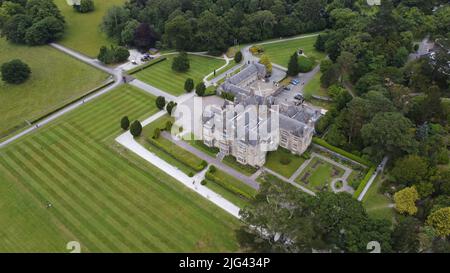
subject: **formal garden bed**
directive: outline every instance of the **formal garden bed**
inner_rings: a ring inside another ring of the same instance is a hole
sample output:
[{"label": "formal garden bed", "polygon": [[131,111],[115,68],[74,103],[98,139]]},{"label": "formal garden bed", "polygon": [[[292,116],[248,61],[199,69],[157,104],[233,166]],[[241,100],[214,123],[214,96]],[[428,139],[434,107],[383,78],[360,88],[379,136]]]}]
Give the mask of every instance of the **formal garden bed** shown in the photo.
[{"label": "formal garden bed", "polygon": [[341,168],[323,160],[315,156],[309,163],[306,167],[295,180],[295,182],[311,190],[316,191],[328,190],[333,179],[342,177],[345,171]]},{"label": "formal garden bed", "polygon": [[137,140],[146,148],[170,164],[174,165],[186,174],[192,176],[196,173],[204,169],[207,165],[207,163],[193,154],[175,145],[169,140],[160,135],[157,138],[155,132],[158,128],[160,132],[169,131],[173,123],[173,117],[166,115],[144,127],[141,136]]},{"label": "formal garden bed", "polygon": [[308,155],[304,156],[301,156],[293,154],[288,150],[281,147],[276,151],[269,152],[267,156],[266,161],[265,167],[289,179],[295,172],[305,161]]},{"label": "formal garden bed", "polygon": [[257,190],[248,185],[232,176],[218,169],[216,166],[212,165],[209,168],[206,174],[207,181],[213,182],[224,189],[230,192],[238,197],[243,199],[247,201],[247,202],[253,199],[257,195]]}]

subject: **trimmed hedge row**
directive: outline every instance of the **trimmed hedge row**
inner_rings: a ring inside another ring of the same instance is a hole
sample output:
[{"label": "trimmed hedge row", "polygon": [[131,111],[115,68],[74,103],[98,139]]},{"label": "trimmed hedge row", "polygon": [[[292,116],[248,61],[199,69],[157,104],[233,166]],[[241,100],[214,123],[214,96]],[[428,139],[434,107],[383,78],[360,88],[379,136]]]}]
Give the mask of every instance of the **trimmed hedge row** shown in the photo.
[{"label": "trimmed hedge row", "polygon": [[115,81],[111,79],[112,80],[107,80],[106,82],[95,88],[87,92],[76,98],[69,101],[70,102],[65,103],[53,110],[30,121],[31,124],[34,124],[48,117],[65,108],[83,99],[96,92],[113,84]]},{"label": "trimmed hedge row", "polygon": [[375,167],[371,167],[365,176],[361,181],[356,191],[355,190],[353,197],[357,199],[366,186],[371,177],[374,173],[376,170],[376,168]]},{"label": "trimmed hedge row", "polygon": [[144,64],[129,70],[126,73],[129,75],[131,75],[141,71],[151,66],[166,60],[168,59],[165,57],[160,57],[155,59],[154,59]]},{"label": "trimmed hedge row", "polygon": [[250,200],[254,199],[254,195],[242,189],[226,180],[227,175],[221,172],[220,171],[221,175],[219,176],[213,174],[220,172],[216,169],[215,173],[211,173],[210,169],[206,174],[206,178],[227,190],[233,193],[246,199]]},{"label": "trimmed hedge row", "polygon": [[322,139],[317,137],[313,137],[313,143],[324,147],[330,150],[350,159],[364,165],[369,166],[373,166],[374,164],[358,156],[327,143],[326,141]]},{"label": "trimmed hedge row", "polygon": [[[175,148],[178,149],[178,153],[183,153],[186,155],[184,156],[176,156],[169,150],[163,145],[151,138],[148,138],[149,143],[154,146],[161,150],[174,159],[197,172],[199,172],[203,170],[207,165],[207,163],[199,158],[198,158],[189,152],[184,150],[180,148]],[[197,164],[193,164],[190,160],[186,160],[185,157],[191,159],[196,159],[201,163]]]}]

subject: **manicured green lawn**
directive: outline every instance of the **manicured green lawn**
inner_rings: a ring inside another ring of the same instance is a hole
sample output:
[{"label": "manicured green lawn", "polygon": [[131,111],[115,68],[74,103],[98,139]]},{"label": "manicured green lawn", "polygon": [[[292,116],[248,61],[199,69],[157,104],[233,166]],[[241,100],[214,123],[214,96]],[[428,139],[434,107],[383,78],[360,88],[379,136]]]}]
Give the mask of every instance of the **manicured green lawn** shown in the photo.
[{"label": "manicured green lawn", "polygon": [[218,184],[222,184],[220,186],[225,188],[230,191],[233,192],[233,188],[234,189],[238,190],[233,193],[241,192],[242,193],[249,198],[253,197],[257,194],[257,190],[232,176],[221,170],[219,170],[216,166],[216,171],[212,174],[209,170],[206,176],[207,180],[212,180]]},{"label": "manicured green lawn", "polygon": [[390,221],[394,221],[395,210],[389,206],[393,201],[379,192],[381,185],[383,179],[382,176],[378,176],[375,180],[371,187],[370,187],[363,200],[363,205],[370,216],[379,219],[385,219]]},{"label": "manicured green lawn", "polygon": [[268,55],[273,63],[278,64],[287,68],[290,57],[299,49],[303,49],[304,53],[306,56],[314,58],[315,60],[319,60],[325,57],[325,54],[317,51],[314,47],[315,41],[316,43],[317,36],[309,37],[298,39],[262,45],[265,51],[264,53]]},{"label": "manicured green lawn", "polygon": [[310,189],[315,191],[320,190],[325,187],[328,187],[331,182],[333,178],[342,177],[344,170],[335,166],[316,157],[311,160],[311,161],[308,165],[303,171],[294,181],[298,183],[304,185]]},{"label": "manicured green lawn", "polygon": [[[279,148],[278,150],[273,152],[269,152],[267,156],[266,161],[265,167],[272,170],[285,177],[290,178],[300,166],[304,163],[305,159],[300,156],[292,154],[291,152],[283,148]],[[290,162],[287,164],[282,164],[281,162],[282,158],[288,158]]]},{"label": "manicured green lawn", "polygon": [[138,141],[145,147],[169,163],[175,166],[188,175],[193,174],[203,169],[202,160],[193,154],[177,146],[167,139],[161,135],[158,139],[153,139],[155,129],[158,128],[162,131],[165,127],[167,122],[172,122],[173,124],[174,119],[168,115],[164,115],[164,116],[146,126],[143,130],[142,136],[138,138]]},{"label": "manicured green lawn", "polygon": [[88,65],[78,61],[48,46],[32,47],[11,44],[4,39],[0,37],[0,65],[13,59],[20,59],[30,66],[32,73],[30,77],[25,83],[18,85],[7,84],[0,80],[0,138],[6,135],[13,128],[18,129],[26,125],[25,120],[31,121],[48,113],[79,97],[92,89],[96,88],[107,79],[108,75]]},{"label": "manicured green lawn", "polygon": [[71,48],[91,57],[97,57],[100,47],[104,45],[108,46],[112,44],[116,44],[116,42],[110,39],[100,30],[100,26],[103,17],[111,6],[121,6],[126,0],[94,0],[95,10],[92,12],[83,14],[75,11],[72,6],[67,5],[66,0],[55,0],[55,2],[65,18],[66,24],[65,34],[62,40],[58,42],[65,46]]},{"label": "manicured green lawn", "polygon": [[[185,187],[155,167],[142,160],[115,142],[114,138],[122,132],[119,126],[120,117],[127,115],[132,119],[144,118],[155,112],[153,98],[147,94],[128,86],[123,86],[72,112],[48,126],[43,127],[36,132],[5,148],[0,150],[0,222],[2,226],[0,233],[0,252],[9,251],[27,252],[40,251],[66,252],[66,242],[74,240],[80,242],[83,252],[225,252],[238,250],[234,230],[239,224],[238,220]],[[47,202],[51,202],[52,208],[46,208]]]},{"label": "manicured green lawn", "polygon": [[314,95],[318,96],[327,97],[328,95],[328,93],[326,89],[322,87],[321,86],[320,80],[322,73],[319,71],[304,88],[304,92],[305,98],[309,98]]},{"label": "manicured green lawn", "polygon": [[207,80],[211,80],[221,75],[229,70],[235,66],[238,65],[234,60],[231,60],[229,63],[229,64],[219,71],[216,71],[216,75],[213,74],[208,77]]},{"label": "manicured green lawn", "polygon": [[204,77],[214,70],[224,65],[226,61],[218,59],[194,55],[189,55],[190,63],[190,68],[188,72],[182,73],[174,72],[171,67],[172,66],[173,58],[177,55],[167,55],[167,60],[160,62],[133,75],[134,77],[155,87],[174,95],[180,95],[185,93],[184,86],[186,79],[191,78],[194,80],[195,85],[203,80]]},{"label": "manicured green lawn", "polygon": [[240,196],[239,196],[216,183],[212,181],[206,179],[207,183],[205,186],[209,188],[211,190],[220,195],[224,198],[226,199],[240,208],[243,208],[249,206],[250,201]]},{"label": "manicured green lawn", "polygon": [[229,156],[225,156],[222,162],[234,169],[244,174],[245,175],[250,176],[256,172],[257,170],[257,169],[249,165],[243,165],[237,162],[234,156],[228,155]]}]

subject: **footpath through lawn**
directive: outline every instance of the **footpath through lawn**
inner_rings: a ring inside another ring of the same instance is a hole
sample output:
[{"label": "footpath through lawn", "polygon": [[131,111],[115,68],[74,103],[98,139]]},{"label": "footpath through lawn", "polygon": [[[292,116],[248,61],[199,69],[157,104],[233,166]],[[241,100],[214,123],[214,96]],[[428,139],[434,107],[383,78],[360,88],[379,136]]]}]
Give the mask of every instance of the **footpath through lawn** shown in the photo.
[{"label": "footpath through lawn", "polygon": [[65,34],[63,38],[59,43],[67,47],[71,48],[91,57],[96,57],[98,54],[101,46],[108,46],[112,44],[116,44],[116,42],[108,38],[106,34],[101,31],[100,26],[102,20],[108,9],[114,6],[120,6],[127,0],[94,0],[95,10],[88,13],[80,13],[75,11],[72,6],[68,5],[66,0],[55,0],[55,2],[65,18],[66,24]]},{"label": "footpath through lawn", "polygon": [[0,65],[5,62],[15,59],[20,59],[29,65],[32,72],[29,79],[25,83],[17,85],[8,84],[0,80],[0,139],[15,130],[12,129],[19,129],[27,125],[26,120],[31,121],[44,115],[70,102],[102,84],[110,76],[105,73],[75,59],[49,46],[29,47],[30,46],[17,45],[7,42],[4,38],[0,38]]},{"label": "footpath through lawn", "polygon": [[[99,252],[168,252],[237,251],[234,229],[239,225],[238,220],[189,190],[155,167],[138,158],[115,142],[114,138],[121,132],[119,125],[120,118],[126,114],[133,120],[146,117],[156,112],[154,98],[129,86],[122,86],[60,119],[49,127],[45,127],[0,151],[0,194],[9,198],[0,200],[0,223],[5,227],[0,232],[0,251],[55,251],[66,252],[65,243],[74,239],[81,243],[82,251]],[[46,208],[49,201],[53,207]],[[13,214],[9,211],[21,212]]]},{"label": "footpath through lawn", "polygon": [[133,75],[138,79],[160,89],[176,96],[185,93],[184,86],[186,79],[191,78],[194,80],[195,85],[201,82],[205,76],[224,65],[226,60],[221,60],[216,58],[193,55],[189,55],[190,63],[190,69],[185,73],[179,73],[172,70],[173,59],[177,54],[172,55],[166,55],[167,59],[149,67]]}]

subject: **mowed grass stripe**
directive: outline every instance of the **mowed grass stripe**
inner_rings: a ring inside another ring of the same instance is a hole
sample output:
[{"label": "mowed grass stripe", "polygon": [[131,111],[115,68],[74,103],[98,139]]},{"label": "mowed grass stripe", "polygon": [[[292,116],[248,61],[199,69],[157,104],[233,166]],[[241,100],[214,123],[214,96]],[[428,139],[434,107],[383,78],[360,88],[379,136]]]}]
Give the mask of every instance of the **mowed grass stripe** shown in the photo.
[{"label": "mowed grass stripe", "polygon": [[[77,145],[79,149],[85,150],[80,155],[86,155],[84,160],[88,160],[98,166],[104,165],[101,167],[109,170],[106,173],[110,175],[111,182],[119,184],[116,186],[123,186],[129,196],[130,200],[134,199],[142,201],[144,203],[148,198],[138,198],[142,195],[142,191],[141,187],[149,187],[146,182],[150,179],[145,176],[128,176],[119,181],[117,176],[110,174],[116,172],[118,168],[129,168],[129,164],[123,164],[123,160],[114,164],[103,164],[95,157],[100,154],[104,157],[109,157],[112,155],[106,153],[96,145],[90,145],[87,141],[82,142],[83,138],[78,134],[76,129],[71,129],[67,127],[63,130],[67,132],[67,137],[72,139],[70,140],[65,137],[64,141],[71,142],[71,145]],[[182,231],[176,229],[172,227],[175,224],[183,225],[182,221],[178,218],[179,214],[178,210],[167,209],[165,206],[167,199],[162,195],[155,195],[150,198],[157,203],[155,207],[159,207],[154,212],[145,207],[140,208],[146,214],[151,215],[155,219],[157,223],[164,223],[164,229],[168,232],[175,242],[181,242],[187,239],[193,240],[196,236],[198,232],[195,228],[190,229],[188,228]],[[167,215],[174,219],[169,223],[166,221]],[[132,178],[134,183],[130,183],[129,178]],[[136,182],[138,182],[140,187],[135,187]],[[152,177],[154,181],[158,178]],[[126,196],[124,192],[120,194]],[[60,138],[64,138],[61,134]]]},{"label": "mowed grass stripe", "polygon": [[135,74],[137,78],[154,86],[162,90],[177,96],[184,93],[184,83],[187,78],[192,78],[196,84],[202,81],[205,76],[224,65],[225,64],[225,60],[205,56],[189,55],[190,63],[190,69],[184,73],[177,73],[171,69],[171,65],[176,54],[167,56],[167,60],[154,65],[136,74]]},{"label": "mowed grass stripe", "polygon": [[[136,119],[146,113],[146,106],[142,106],[140,107],[136,106],[132,106],[123,110],[126,112],[122,112],[114,111],[116,112],[111,112],[111,116],[107,119],[101,120],[94,120],[86,121],[74,120],[71,124],[78,125],[81,129],[90,139],[90,141],[96,140],[96,141],[105,139],[115,133],[119,133],[121,129],[120,128],[120,120],[122,115],[127,115],[129,118],[131,123]],[[117,114],[119,116],[113,116],[113,114]],[[156,112],[154,108],[152,112]],[[111,127],[111,124],[116,125]]]},{"label": "mowed grass stripe", "polygon": [[[54,162],[51,158],[46,156],[32,145],[26,142],[26,148],[22,151],[22,155],[31,154],[32,156],[29,161],[33,166],[37,162],[39,162],[41,170],[45,170],[50,186],[56,191],[77,211],[79,215],[83,215],[88,220],[90,225],[95,228],[92,232],[97,234],[101,240],[104,240],[105,244],[109,246],[111,251],[120,252],[121,247],[127,248],[128,247],[121,242],[111,240],[111,236],[114,232],[113,226],[103,222],[107,221],[97,212],[96,204],[91,204],[94,209],[90,208],[85,202],[85,196],[79,192],[84,190],[81,188],[76,188],[75,179]],[[66,181],[70,183],[63,183]]]},{"label": "mowed grass stripe", "polygon": [[[102,158],[108,158],[117,159],[113,155],[108,153],[104,153],[104,152],[108,152],[110,151],[99,149],[98,149],[96,145],[91,145],[93,146],[88,147],[88,151],[91,150],[97,155],[101,155]],[[82,141],[82,137],[80,135],[76,135],[82,130],[80,130],[76,128],[67,135],[75,137],[73,138],[76,139],[80,139],[80,141]],[[169,211],[163,213],[163,215],[167,215],[166,214],[170,215],[174,212],[181,210],[181,212],[184,208],[184,206],[180,206],[179,208],[171,210],[167,210]],[[137,177],[124,177],[124,181],[133,180],[133,182],[137,182],[142,180],[141,179]],[[166,196],[162,194],[161,195],[157,195],[154,197],[152,197],[152,200],[156,200],[155,201],[161,197]],[[167,200],[163,199],[161,203],[161,209],[165,208],[164,204],[165,204]],[[202,212],[202,208],[197,206],[195,209],[196,212]],[[220,219],[211,219],[212,223],[214,220],[220,221]],[[153,176],[153,180],[159,180],[158,178],[154,177]],[[87,141],[82,142],[88,145],[89,145]],[[194,227],[192,232],[196,233]],[[130,168],[130,166],[127,166],[123,168]],[[185,228],[186,232],[190,231]],[[65,124],[61,126],[67,126],[67,124]],[[66,130],[70,130],[69,128],[65,128]],[[130,185],[126,187],[132,187],[132,185]],[[179,200],[178,196],[175,200]],[[149,186],[145,184],[144,184],[143,186]],[[161,191],[159,188],[157,192]],[[173,218],[177,219],[179,218],[175,217]],[[209,217],[205,218],[209,220]],[[167,193],[170,194],[170,192]]]},{"label": "mowed grass stripe", "polygon": [[[89,129],[96,128],[96,131],[104,130],[101,134],[95,134],[90,131],[90,136],[94,139],[103,139],[108,136],[115,131],[120,128],[120,119],[123,115],[127,115],[132,122],[136,115],[133,113],[140,113],[136,116],[140,116],[146,113],[150,113],[154,112],[156,107],[150,107],[143,99],[134,104],[127,104],[125,108],[119,101],[115,107],[106,107],[103,105],[100,107],[92,109],[92,111],[89,111],[89,115],[84,116],[82,115],[76,117],[72,119],[72,122],[77,123],[84,127]],[[152,101],[147,98],[148,103]],[[118,125],[115,128],[112,124]],[[110,128],[112,130],[105,130]],[[93,115],[96,118],[92,118]]]},{"label": "mowed grass stripe", "polygon": [[86,221],[83,217],[73,210],[73,208],[67,204],[66,200],[60,197],[58,193],[57,193],[45,183],[45,179],[41,178],[42,174],[37,174],[25,164],[17,158],[14,152],[8,152],[4,158],[6,161],[5,163],[16,178],[20,178],[23,180],[29,191],[33,193],[38,199],[42,200],[43,204],[49,200],[48,196],[58,197],[51,199],[54,204],[62,204],[51,209],[51,213],[55,214],[64,225],[75,231],[80,240],[89,244],[89,249],[94,252],[108,249],[107,246],[103,245],[93,233],[87,234],[81,232],[80,227],[84,226],[82,221]]},{"label": "mowed grass stripe", "polygon": [[[84,166],[80,167],[73,161],[75,153],[72,153],[72,158],[69,154],[65,154],[58,148],[65,147],[65,143],[61,143],[61,145],[53,145],[46,147],[46,152],[50,153],[52,157],[59,161],[64,166],[74,171],[69,174],[72,178],[73,176],[72,182],[79,187],[86,188],[82,192],[82,194],[89,198],[88,204],[94,204],[100,207],[98,211],[102,213],[102,217],[103,219],[106,212],[108,216],[109,222],[114,229],[114,233],[118,240],[119,240],[129,247],[134,251],[142,251],[145,249],[144,245],[135,245],[134,241],[140,242],[142,241],[136,238],[142,238],[141,233],[136,236],[134,240],[130,242],[129,239],[134,237],[136,234],[133,230],[129,228],[127,221],[122,219],[122,216],[127,215],[121,211],[116,209],[115,202],[109,202],[112,200],[105,201],[104,199],[109,196],[117,194],[117,193],[109,191],[105,188],[101,188],[97,185],[102,185],[102,179],[98,179],[95,177],[95,173],[91,173],[91,176],[86,175],[83,170]],[[37,138],[33,138],[37,144],[46,146]],[[40,137],[47,137],[43,133]],[[72,162],[67,162],[69,158]],[[84,183],[80,184],[82,180]]]},{"label": "mowed grass stripe", "polygon": [[[59,251],[65,249],[65,243],[73,240],[77,240],[77,237],[65,229],[62,221],[55,221],[56,229],[52,231],[52,226],[47,224],[46,220],[52,218],[51,214],[44,211],[43,202],[41,196],[29,190],[22,182],[18,180],[17,172],[5,161],[5,156],[0,156],[0,180],[6,188],[1,190],[11,192],[15,197],[16,194],[23,194],[23,197],[30,197],[30,199],[21,198],[22,204],[7,203],[1,209],[13,209],[7,213],[20,213],[16,216],[27,220],[32,219],[34,225],[39,227],[39,229],[27,230],[10,224],[10,218],[0,220],[9,225],[3,226],[2,230],[4,242],[0,247],[0,252],[16,252],[21,253],[34,251],[33,246],[38,247],[38,251],[51,252]],[[62,231],[64,238],[54,240],[55,231]],[[38,241],[24,243],[31,235],[33,239],[38,237]],[[6,200],[1,200],[0,202],[11,201],[10,196],[5,196]],[[15,183],[22,192],[20,193],[13,186]],[[49,237],[45,236],[39,232],[45,229],[45,235],[50,235]],[[25,204],[26,210],[21,209]],[[15,218],[16,215],[10,215]],[[44,247],[51,247],[47,249]],[[56,219],[50,219],[53,221]],[[25,200],[26,204],[23,203]]]},{"label": "mowed grass stripe", "polygon": [[[153,215],[156,221],[151,225],[145,221],[145,216],[149,216],[148,214],[152,212],[145,209],[145,214],[141,208],[130,200],[137,200],[142,191],[135,191],[133,194],[128,191],[128,185],[124,185],[122,181],[118,181],[117,177],[105,171],[105,176],[100,176],[104,186],[110,188],[110,192],[114,192],[114,196],[118,196],[118,199],[111,199],[110,201],[121,205],[122,213],[129,223],[131,223],[135,220],[140,223],[136,227],[141,227],[141,231],[134,231],[141,237],[143,237],[146,230],[165,230],[173,235],[177,233],[177,231],[170,227],[170,223],[165,223],[163,218]],[[93,150],[81,148],[82,143],[73,143],[74,139],[71,140],[65,139],[63,140],[71,146],[78,145],[77,149],[84,151],[78,155],[72,154],[81,166],[87,170],[93,175],[95,175],[95,169],[89,166],[95,166],[103,169],[107,168],[113,171],[113,167],[107,167],[108,164],[100,162],[95,160],[95,153],[91,154]],[[177,241],[166,238],[166,240],[160,242],[160,246],[154,245],[155,249],[163,247],[165,248],[160,250],[168,250],[177,248]],[[156,242],[160,241],[162,237],[167,237],[167,234],[158,233],[151,239]],[[98,192],[109,192],[107,189],[97,188]],[[59,131],[57,134],[60,138],[64,138]],[[122,204],[131,204],[130,209]],[[116,166],[116,168],[124,168],[128,166]],[[136,216],[131,219],[127,217],[132,215]],[[147,241],[146,244],[152,244],[151,242]],[[134,229],[134,225],[128,227]],[[66,154],[70,157],[70,152]]]},{"label": "mowed grass stripe", "polygon": [[[80,113],[71,113],[67,116],[68,120],[98,120],[102,118],[108,117],[110,113],[115,113],[119,110],[123,111],[123,106],[134,106],[144,104],[149,105],[149,108],[156,107],[154,105],[154,101],[150,95],[146,96],[140,90],[136,90],[130,86],[124,86],[125,91],[117,92],[113,92],[105,94],[105,98],[101,97],[101,100],[97,99],[81,107],[84,110]],[[132,99],[133,103],[128,102],[128,97],[134,98],[136,99]],[[123,102],[126,100],[126,103]]]},{"label": "mowed grass stripe", "polygon": [[[90,116],[82,117],[82,116],[74,118],[71,123],[75,123],[78,124],[87,130],[83,130],[90,133],[88,134],[94,139],[103,139],[106,137],[119,130],[120,126],[120,120],[122,116],[128,116],[131,122],[136,119],[147,113],[151,114],[157,111],[155,107],[151,107],[142,101],[138,104],[131,104],[126,107],[115,109],[110,108],[108,109],[99,108],[95,112],[91,112],[91,115],[94,115],[99,118],[93,118]],[[93,128],[96,131],[92,131]]]}]

